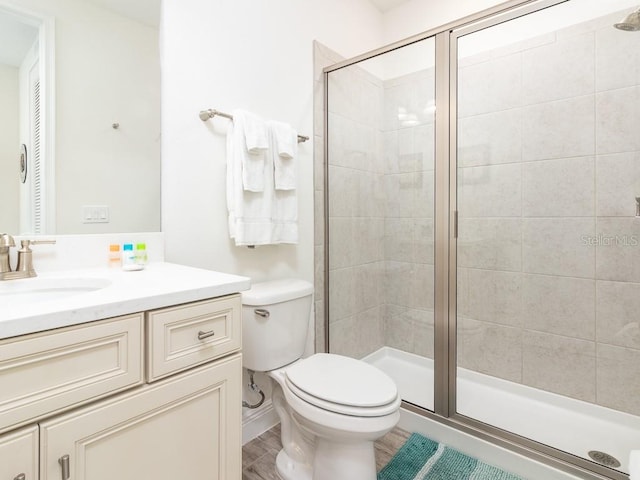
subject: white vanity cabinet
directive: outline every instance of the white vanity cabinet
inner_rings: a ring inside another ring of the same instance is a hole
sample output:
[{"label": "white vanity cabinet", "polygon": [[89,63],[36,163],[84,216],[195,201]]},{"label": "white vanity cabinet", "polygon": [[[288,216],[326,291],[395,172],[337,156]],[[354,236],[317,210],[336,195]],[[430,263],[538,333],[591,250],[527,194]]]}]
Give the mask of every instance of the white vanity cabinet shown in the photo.
[{"label": "white vanity cabinet", "polygon": [[29,427],[17,430],[7,434],[0,436],[0,478],[10,480],[26,480],[38,478],[38,467],[39,433],[37,425],[33,425]]},{"label": "white vanity cabinet", "polygon": [[0,436],[0,479],[19,480],[137,480],[141,479],[170,480],[181,478],[233,480],[241,478],[241,313],[240,296],[235,295],[200,301],[0,341],[0,432],[7,432]]}]

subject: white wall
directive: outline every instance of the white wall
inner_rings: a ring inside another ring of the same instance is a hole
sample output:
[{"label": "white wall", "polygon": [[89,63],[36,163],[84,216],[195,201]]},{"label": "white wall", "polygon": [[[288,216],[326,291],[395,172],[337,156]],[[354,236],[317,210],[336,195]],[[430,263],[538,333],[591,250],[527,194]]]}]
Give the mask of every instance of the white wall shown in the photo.
[{"label": "white wall", "polygon": [[384,15],[383,26],[383,44],[389,44],[457,20],[469,15],[505,2],[501,0],[409,0],[409,1],[389,11]]},{"label": "white wall", "polygon": [[320,2],[308,0],[241,0],[225,2],[206,0],[165,0],[163,4],[162,45],[162,155],[162,228],[165,234],[167,261],[251,276],[254,281],[293,276],[313,281],[314,234],[313,229],[313,140],[300,145],[299,153],[299,215],[300,241],[297,246],[286,245],[260,247],[253,250],[234,246],[228,236],[225,191],[225,134],[230,120],[217,118],[204,123],[197,118],[200,110],[214,108],[226,112],[241,108],[253,111],[266,118],[278,119],[294,125],[300,133],[313,138],[313,39],[318,40],[346,56],[352,56],[381,45],[381,15],[367,0],[332,0]]},{"label": "white wall", "polygon": [[0,173],[0,191],[4,200],[0,204],[0,232],[17,232],[19,221],[19,188],[18,165],[19,143],[19,84],[18,67],[0,65]]}]

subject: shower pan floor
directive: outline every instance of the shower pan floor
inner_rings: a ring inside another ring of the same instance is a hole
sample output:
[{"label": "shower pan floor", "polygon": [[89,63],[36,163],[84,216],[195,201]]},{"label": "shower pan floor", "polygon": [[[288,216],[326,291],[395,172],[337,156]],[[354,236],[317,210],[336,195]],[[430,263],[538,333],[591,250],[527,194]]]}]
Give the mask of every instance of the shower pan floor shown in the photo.
[{"label": "shower pan floor", "polygon": [[[628,472],[628,458],[631,450],[640,448],[640,417],[497,378],[462,368],[458,368],[457,397],[457,411],[463,415],[589,460],[588,452],[593,451],[605,452],[619,460],[621,464],[617,471]],[[379,368],[394,379],[403,400],[433,411],[433,360],[389,347],[383,347],[362,359]]]}]

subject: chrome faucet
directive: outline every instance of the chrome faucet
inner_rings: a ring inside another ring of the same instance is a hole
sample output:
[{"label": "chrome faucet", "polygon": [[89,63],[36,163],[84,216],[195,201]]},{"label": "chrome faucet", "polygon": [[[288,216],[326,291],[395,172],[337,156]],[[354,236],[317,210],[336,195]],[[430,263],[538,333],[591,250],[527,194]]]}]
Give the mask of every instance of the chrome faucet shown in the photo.
[{"label": "chrome faucet", "polygon": [[11,271],[10,258],[10,248],[15,246],[15,242],[12,236],[7,234],[0,234],[0,281],[27,278],[37,276],[33,265],[31,245],[44,244],[55,244],[56,240],[21,240],[21,247],[18,251],[18,259],[15,271]]},{"label": "chrome faucet", "polygon": [[15,247],[15,243],[13,237],[7,234],[0,234],[0,280],[4,279],[4,274],[11,272],[9,253],[11,247]]}]

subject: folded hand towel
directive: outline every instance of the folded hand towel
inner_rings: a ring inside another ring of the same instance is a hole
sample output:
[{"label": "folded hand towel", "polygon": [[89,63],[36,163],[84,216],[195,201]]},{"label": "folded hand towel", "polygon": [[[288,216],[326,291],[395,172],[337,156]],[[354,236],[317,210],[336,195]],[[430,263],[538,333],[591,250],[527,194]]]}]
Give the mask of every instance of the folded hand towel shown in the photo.
[{"label": "folded hand towel", "polygon": [[274,181],[276,190],[294,190],[296,187],[296,160],[298,143],[297,140],[297,133],[290,125],[281,122],[271,121],[269,125],[273,135],[276,152],[274,156]]},{"label": "folded hand towel", "polygon": [[265,163],[265,153],[269,146],[268,141],[266,123],[261,119],[255,115],[242,110],[236,110],[233,112],[234,124],[234,129],[237,129],[238,133],[234,138],[236,143],[234,147],[240,155],[242,170],[242,178],[243,188],[248,191],[257,192],[262,192],[264,189]]},{"label": "folded hand towel", "polygon": [[[244,129],[240,129],[234,120],[227,133],[227,198],[229,234],[237,246],[273,244],[272,239],[273,224],[272,220],[273,196],[273,187],[272,174],[265,177],[270,181],[266,183],[263,191],[259,192],[248,191],[243,186],[243,159],[246,155],[246,149],[244,143]],[[265,169],[270,172],[272,171],[272,162]],[[265,155],[267,162],[271,158]]]}]

